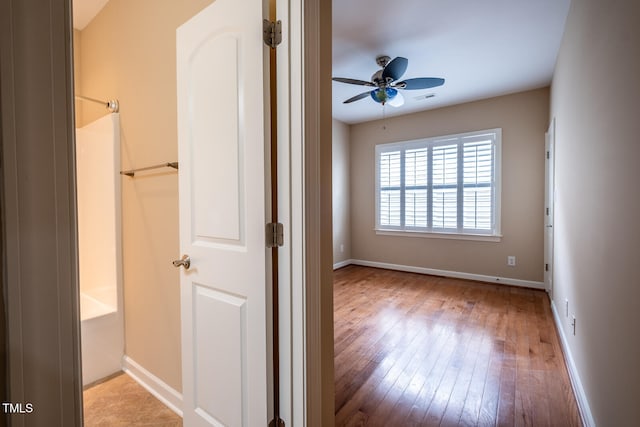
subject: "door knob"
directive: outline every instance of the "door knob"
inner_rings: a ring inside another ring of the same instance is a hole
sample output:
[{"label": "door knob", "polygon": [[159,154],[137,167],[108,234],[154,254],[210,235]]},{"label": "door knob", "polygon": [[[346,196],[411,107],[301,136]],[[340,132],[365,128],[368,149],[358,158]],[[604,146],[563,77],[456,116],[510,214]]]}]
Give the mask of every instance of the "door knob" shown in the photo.
[{"label": "door knob", "polygon": [[174,260],[172,263],[174,267],[178,267],[183,266],[187,271],[190,267],[190,258],[187,254],[183,255],[181,259],[177,260]]}]

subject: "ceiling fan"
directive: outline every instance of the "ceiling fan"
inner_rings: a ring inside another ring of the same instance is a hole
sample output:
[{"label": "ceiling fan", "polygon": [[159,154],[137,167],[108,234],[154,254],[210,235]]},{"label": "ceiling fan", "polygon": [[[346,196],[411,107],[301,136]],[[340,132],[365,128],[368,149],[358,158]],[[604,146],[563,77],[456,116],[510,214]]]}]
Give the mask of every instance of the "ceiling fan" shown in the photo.
[{"label": "ceiling fan", "polygon": [[398,107],[404,104],[404,98],[398,89],[405,90],[414,90],[431,88],[443,85],[445,81],[443,78],[424,77],[407,79],[402,81],[398,81],[406,71],[408,64],[408,59],[401,57],[397,57],[392,60],[389,56],[384,55],[376,57],[376,62],[382,69],[373,74],[370,81],[338,77],[333,77],[333,80],[338,82],[376,88],[371,90],[357,95],[344,101],[345,105],[365,98],[369,95],[375,101],[383,105],[388,104],[395,107]]}]

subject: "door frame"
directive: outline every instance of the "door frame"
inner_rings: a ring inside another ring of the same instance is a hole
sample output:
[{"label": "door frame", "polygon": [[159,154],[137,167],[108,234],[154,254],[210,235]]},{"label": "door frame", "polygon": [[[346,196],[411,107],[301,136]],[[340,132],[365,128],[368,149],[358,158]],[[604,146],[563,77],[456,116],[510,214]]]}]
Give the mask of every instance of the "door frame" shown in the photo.
[{"label": "door frame", "polygon": [[[74,147],[74,119],[72,115],[73,68],[70,0],[7,0],[0,3],[0,112],[2,155],[2,260],[3,264],[2,289],[6,296],[6,342],[8,373],[6,386],[9,401],[24,408],[30,402],[32,413],[12,413],[9,417],[12,426],[37,425],[82,425],[82,390],[80,356],[80,328],[78,294],[77,230]],[[9,420],[2,413],[0,425]]]},{"label": "door frame", "polygon": [[276,0],[277,18],[283,21],[283,43],[277,48],[278,90],[278,185],[279,221],[285,225],[285,241],[279,256],[280,301],[281,315],[280,336],[291,338],[281,340],[281,385],[292,384],[281,389],[281,415],[288,425],[324,426],[334,424],[333,309],[333,283],[331,191],[331,98],[323,95],[331,92],[331,3],[318,0]]},{"label": "door frame", "polygon": [[[40,401],[33,413],[12,418],[13,426],[24,425],[26,415],[34,425],[60,419],[63,425],[82,425],[82,399],[78,291],[73,138],[74,120],[72,116],[73,90],[71,0],[7,0],[1,4],[0,122],[2,126],[2,211],[3,290],[7,295],[7,344],[11,343],[8,358],[12,373],[8,379],[9,397],[14,402],[28,403],[32,396],[59,396]],[[281,354],[284,358],[280,383],[285,384],[280,413],[293,425],[321,426],[333,423],[333,352],[331,211],[331,98],[323,95],[331,92],[331,3],[318,0],[277,0],[279,19],[283,20],[283,44],[279,47],[278,70],[287,70],[278,89],[280,138],[283,142],[279,148],[279,192],[280,218],[289,234],[279,258],[281,284],[280,307],[284,315],[281,322],[282,341]],[[51,363],[49,375],[29,375],[27,371],[33,353],[56,355],[57,363]],[[26,137],[36,147],[54,151],[46,170],[36,170],[42,165],[40,149],[24,152]],[[43,283],[41,277],[55,277],[56,298],[41,299]],[[57,327],[45,342],[34,342],[33,337],[47,325]],[[37,192],[25,184],[24,173],[33,171],[41,190]],[[27,244],[36,236],[52,238],[52,245]],[[39,216],[24,203],[35,200],[43,204]],[[39,259],[37,278],[20,273],[33,270],[33,259]],[[59,351],[34,351],[48,342]],[[37,136],[20,132],[28,125],[39,132]],[[39,55],[19,55],[25,45]],[[43,213],[55,211],[55,217],[42,218]],[[39,197],[42,193],[52,194],[47,198]],[[40,62],[34,67],[34,56]]]},{"label": "door frame", "polygon": [[544,276],[545,288],[552,301],[553,299],[554,246],[554,226],[555,184],[555,117],[552,118],[545,136],[545,187],[544,238]]}]

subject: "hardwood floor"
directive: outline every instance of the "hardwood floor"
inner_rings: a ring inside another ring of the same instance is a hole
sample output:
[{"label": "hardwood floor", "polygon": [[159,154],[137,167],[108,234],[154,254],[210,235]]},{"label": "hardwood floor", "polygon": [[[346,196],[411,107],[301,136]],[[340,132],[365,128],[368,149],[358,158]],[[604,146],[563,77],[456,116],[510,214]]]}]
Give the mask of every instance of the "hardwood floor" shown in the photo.
[{"label": "hardwood floor", "polygon": [[334,272],[336,426],[522,426],[578,426],[582,425],[559,344],[546,293],[542,291],[355,266],[349,266]]}]

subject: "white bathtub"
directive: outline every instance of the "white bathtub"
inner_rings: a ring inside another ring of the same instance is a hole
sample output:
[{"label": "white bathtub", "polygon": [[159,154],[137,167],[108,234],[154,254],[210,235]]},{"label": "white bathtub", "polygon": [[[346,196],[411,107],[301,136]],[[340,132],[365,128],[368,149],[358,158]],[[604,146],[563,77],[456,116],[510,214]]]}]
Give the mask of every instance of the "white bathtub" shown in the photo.
[{"label": "white bathtub", "polygon": [[117,312],[117,305],[111,304],[108,303],[106,298],[104,298],[104,294],[111,294],[111,288],[104,288],[101,290],[99,289],[81,293],[81,320],[83,321],[93,319]]},{"label": "white bathtub", "polygon": [[79,266],[83,384],[87,385],[121,370],[124,347],[123,290],[122,280],[121,241],[121,216],[119,115],[113,112],[76,131],[76,154]]},{"label": "white bathtub", "polygon": [[86,293],[80,293],[81,308],[82,356],[83,386],[108,376],[121,370],[122,359],[124,351],[124,343],[122,327],[122,312],[117,310],[117,306],[112,306],[101,301]]}]

